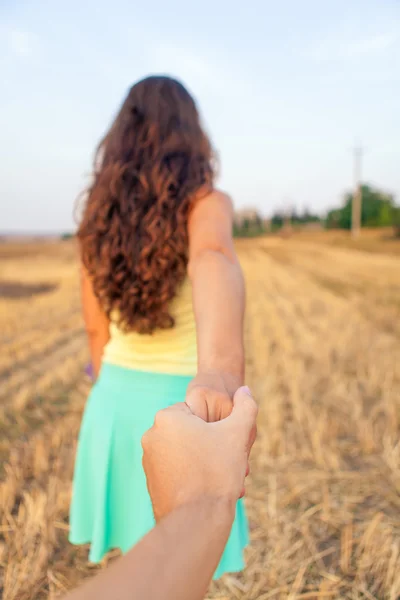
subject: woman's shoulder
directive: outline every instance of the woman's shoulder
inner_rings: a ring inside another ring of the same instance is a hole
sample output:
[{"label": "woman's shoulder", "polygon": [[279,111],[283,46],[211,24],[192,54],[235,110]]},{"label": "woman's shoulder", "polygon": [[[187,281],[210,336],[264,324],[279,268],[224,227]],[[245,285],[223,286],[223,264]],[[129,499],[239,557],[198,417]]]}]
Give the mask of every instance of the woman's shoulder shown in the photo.
[{"label": "woman's shoulder", "polygon": [[219,189],[212,189],[212,190],[198,197],[197,201],[195,203],[194,209],[200,209],[200,208],[204,210],[211,209],[211,210],[216,208],[227,212],[233,215],[234,207],[232,199],[230,195],[226,192]]},{"label": "woman's shoulder", "polygon": [[221,252],[230,256],[234,255],[232,231],[234,215],[232,201],[228,194],[219,190],[214,190],[202,199],[194,209],[189,219],[188,229],[189,237],[189,254],[190,258],[188,268],[188,276],[192,277],[192,269],[197,257],[207,250],[213,250]]}]

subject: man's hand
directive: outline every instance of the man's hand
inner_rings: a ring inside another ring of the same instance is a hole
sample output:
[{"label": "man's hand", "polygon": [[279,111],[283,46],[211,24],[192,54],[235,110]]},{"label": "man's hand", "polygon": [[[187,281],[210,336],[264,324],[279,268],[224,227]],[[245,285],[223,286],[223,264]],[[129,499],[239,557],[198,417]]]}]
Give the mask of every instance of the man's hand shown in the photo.
[{"label": "man's hand", "polygon": [[234,511],[236,501],[243,493],[248,457],[254,439],[253,435],[258,409],[247,388],[240,388],[234,396],[233,409],[230,416],[219,422],[207,423],[193,414],[187,405],[183,403],[175,405],[157,413],[153,427],[144,434],[142,441],[143,451],[143,464],[156,520],[160,519],[178,507],[205,497],[226,499]]},{"label": "man's hand", "polygon": [[[188,387],[185,402],[190,409],[192,413],[207,422],[214,422],[224,419],[231,414],[233,406],[233,400],[234,394],[239,387],[238,380],[231,376],[208,372],[198,374],[191,382]],[[257,435],[257,428],[255,423],[250,436],[252,447]],[[248,463],[246,471],[246,476],[250,473],[250,468]]]}]

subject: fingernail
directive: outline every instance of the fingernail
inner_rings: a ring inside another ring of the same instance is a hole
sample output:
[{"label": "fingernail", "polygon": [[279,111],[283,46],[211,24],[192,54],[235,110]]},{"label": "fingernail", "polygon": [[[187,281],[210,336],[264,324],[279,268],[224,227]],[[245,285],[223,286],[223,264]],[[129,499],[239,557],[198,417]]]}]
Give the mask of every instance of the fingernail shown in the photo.
[{"label": "fingernail", "polygon": [[252,394],[250,388],[248,386],[244,386],[242,389],[245,393],[252,397]]}]

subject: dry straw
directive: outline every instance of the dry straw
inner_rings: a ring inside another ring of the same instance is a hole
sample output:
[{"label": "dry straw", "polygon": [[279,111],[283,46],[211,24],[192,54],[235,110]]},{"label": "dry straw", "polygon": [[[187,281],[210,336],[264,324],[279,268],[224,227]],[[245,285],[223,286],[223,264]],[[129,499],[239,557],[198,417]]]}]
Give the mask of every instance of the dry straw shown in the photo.
[{"label": "dry straw", "polygon": [[[259,438],[255,447],[246,500],[253,542],[247,552],[247,569],[243,574],[228,576],[211,586],[209,598],[258,600],[303,599],[397,599],[400,595],[400,341],[399,262],[395,256],[359,252],[305,240],[240,242],[239,249],[248,284],[248,307],[246,328],[247,378],[260,404]],[[95,571],[87,562],[87,550],[71,547],[67,541],[70,485],[77,432],[88,385],[81,374],[87,353],[79,313],[79,297],[73,249],[65,244],[30,258],[9,255],[1,276],[28,282],[56,282],[54,291],[34,297],[28,304],[20,299],[0,299],[1,457],[6,460],[0,492],[0,557],[4,600],[52,599]]]}]

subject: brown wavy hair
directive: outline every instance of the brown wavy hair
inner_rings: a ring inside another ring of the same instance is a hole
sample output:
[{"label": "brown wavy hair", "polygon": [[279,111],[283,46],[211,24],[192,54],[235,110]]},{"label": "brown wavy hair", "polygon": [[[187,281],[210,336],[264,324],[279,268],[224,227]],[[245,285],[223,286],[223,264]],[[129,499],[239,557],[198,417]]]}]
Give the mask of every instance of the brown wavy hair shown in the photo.
[{"label": "brown wavy hair", "polygon": [[88,190],[78,231],[82,262],[91,280],[95,293],[108,317],[117,315],[118,323],[123,329],[148,334],[159,328],[164,329],[172,327],[174,322],[169,310],[170,304],[186,275],[188,259],[188,216],[195,199],[212,189],[214,176],[213,153],[210,142],[201,125],[195,102],[183,85],[170,77],[153,76],[136,83],[130,90],[112,126],[101,142],[95,155],[93,183]]}]

